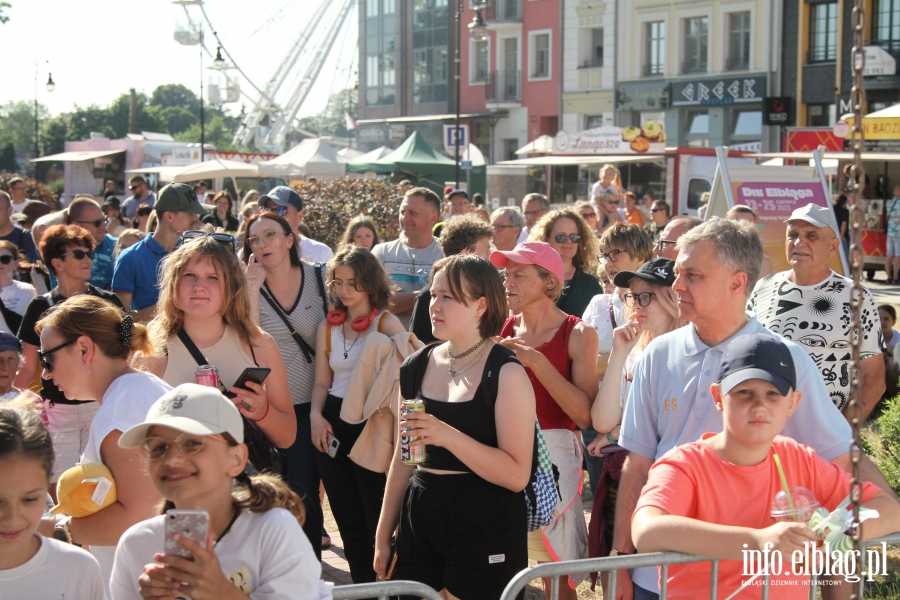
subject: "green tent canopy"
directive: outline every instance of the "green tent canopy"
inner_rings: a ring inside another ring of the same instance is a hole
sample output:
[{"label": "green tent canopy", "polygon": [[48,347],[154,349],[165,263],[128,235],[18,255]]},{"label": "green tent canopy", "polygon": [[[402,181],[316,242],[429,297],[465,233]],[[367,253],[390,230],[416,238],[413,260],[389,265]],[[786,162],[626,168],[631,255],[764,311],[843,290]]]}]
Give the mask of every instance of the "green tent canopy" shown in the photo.
[{"label": "green tent canopy", "polygon": [[[372,172],[380,174],[393,174],[401,178],[416,180],[417,185],[427,187],[442,195],[446,182],[455,182],[455,161],[436,153],[416,131],[398,148],[379,160],[363,163],[353,162],[347,163],[347,171],[358,173]],[[486,168],[483,164],[473,167],[468,175],[470,194],[477,192],[485,193],[486,185]],[[460,183],[467,181],[467,171],[460,169]]]}]

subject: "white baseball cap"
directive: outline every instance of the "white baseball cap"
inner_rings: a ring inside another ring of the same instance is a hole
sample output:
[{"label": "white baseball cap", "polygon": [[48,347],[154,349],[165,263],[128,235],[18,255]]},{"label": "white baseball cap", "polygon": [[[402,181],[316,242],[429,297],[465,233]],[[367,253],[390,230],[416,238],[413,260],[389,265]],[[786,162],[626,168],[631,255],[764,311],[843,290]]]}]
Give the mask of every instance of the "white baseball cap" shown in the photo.
[{"label": "white baseball cap", "polygon": [[831,209],[810,203],[793,211],[791,215],[784,223],[797,220],[806,222],[820,228],[828,227],[832,229],[838,239],[842,238],[836,224],[831,217]]},{"label": "white baseball cap", "polygon": [[236,406],[216,388],[189,383],[178,386],[161,397],[151,407],[144,422],[131,427],[119,438],[119,446],[123,448],[136,448],[147,436],[149,429],[155,425],[166,426],[192,435],[205,436],[227,432],[239,443],[243,443],[243,420]]}]

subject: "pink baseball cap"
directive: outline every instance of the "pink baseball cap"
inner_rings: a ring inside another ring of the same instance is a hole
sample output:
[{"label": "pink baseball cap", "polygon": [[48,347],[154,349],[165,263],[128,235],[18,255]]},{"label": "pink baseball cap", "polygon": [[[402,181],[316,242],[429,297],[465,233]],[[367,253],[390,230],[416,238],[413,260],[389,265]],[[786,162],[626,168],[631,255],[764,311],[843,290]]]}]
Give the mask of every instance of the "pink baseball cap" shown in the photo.
[{"label": "pink baseball cap", "polygon": [[559,253],[547,243],[530,241],[519,244],[511,251],[498,251],[492,252],[490,259],[493,265],[504,269],[509,261],[526,264],[533,264],[541,267],[556,275],[561,283],[565,281],[562,261]]}]

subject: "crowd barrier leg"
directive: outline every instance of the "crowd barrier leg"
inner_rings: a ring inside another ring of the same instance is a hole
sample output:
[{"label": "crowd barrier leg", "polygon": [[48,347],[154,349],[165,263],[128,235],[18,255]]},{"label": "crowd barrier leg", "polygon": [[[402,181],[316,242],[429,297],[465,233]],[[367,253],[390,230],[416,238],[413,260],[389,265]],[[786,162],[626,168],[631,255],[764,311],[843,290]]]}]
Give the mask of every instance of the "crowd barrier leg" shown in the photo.
[{"label": "crowd barrier leg", "polygon": [[428,586],[418,582],[402,581],[383,581],[370,583],[335,586],[332,593],[333,600],[357,600],[375,598],[382,600],[388,600],[392,596],[407,595],[428,600],[445,600],[438,592]]}]

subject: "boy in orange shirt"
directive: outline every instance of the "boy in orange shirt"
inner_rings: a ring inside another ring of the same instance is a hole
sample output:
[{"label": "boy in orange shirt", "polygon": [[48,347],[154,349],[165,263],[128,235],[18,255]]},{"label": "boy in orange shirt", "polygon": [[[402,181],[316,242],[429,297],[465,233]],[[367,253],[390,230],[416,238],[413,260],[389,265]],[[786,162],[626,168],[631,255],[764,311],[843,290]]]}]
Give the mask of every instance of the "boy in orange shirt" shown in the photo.
[{"label": "boy in orange shirt", "polygon": [[[770,335],[745,335],[730,344],[724,357],[718,382],[710,387],[717,410],[723,412],[724,432],[703,434],[701,440],[674,448],[653,465],[632,518],[632,535],[639,552],[675,551],[720,559],[718,598],[728,598],[753,576],[743,572],[749,551],[768,551],[770,558],[776,552],[781,552],[781,576],[771,572],[773,597],[807,599],[809,576],[801,574],[804,566],[793,567],[794,551],[806,554],[805,543],[816,544],[818,535],[803,522],[775,522],[771,516],[772,500],[783,489],[773,455],[778,454],[789,486],[808,488],[822,507],[831,512],[849,495],[850,474],[817,456],[812,449],[779,434],[801,400],[801,392],[797,392],[794,366],[789,349],[778,339]],[[871,483],[863,483],[863,506],[877,510],[880,516],[864,522],[863,540],[877,538],[900,529],[900,505]],[[668,567],[668,598],[694,599],[709,596],[711,563],[693,563]],[[739,594],[739,598],[761,597],[763,577],[759,577]]]}]

